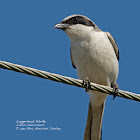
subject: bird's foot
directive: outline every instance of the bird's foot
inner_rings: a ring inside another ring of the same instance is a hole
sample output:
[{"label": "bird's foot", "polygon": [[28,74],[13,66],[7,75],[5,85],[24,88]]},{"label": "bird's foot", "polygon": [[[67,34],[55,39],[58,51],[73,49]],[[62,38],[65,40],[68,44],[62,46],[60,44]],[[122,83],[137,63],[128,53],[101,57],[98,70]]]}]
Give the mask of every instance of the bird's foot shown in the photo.
[{"label": "bird's foot", "polygon": [[114,96],[113,99],[114,100],[118,93],[119,87],[117,83],[115,84],[111,84],[111,86],[113,89]]},{"label": "bird's foot", "polygon": [[85,91],[88,92],[91,87],[90,80],[86,77],[83,81],[83,86],[85,87]]}]

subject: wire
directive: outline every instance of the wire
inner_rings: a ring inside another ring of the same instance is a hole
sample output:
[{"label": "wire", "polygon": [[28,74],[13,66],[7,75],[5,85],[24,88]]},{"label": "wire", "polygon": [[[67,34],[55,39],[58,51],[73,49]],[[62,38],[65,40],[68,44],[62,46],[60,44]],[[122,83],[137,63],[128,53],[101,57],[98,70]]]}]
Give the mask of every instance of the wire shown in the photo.
[{"label": "wire", "polygon": [[[23,73],[34,76],[41,77],[39,78],[49,79],[53,81],[59,82],[70,85],[74,85],[75,86],[84,88],[83,81],[78,79],[76,79],[69,77],[64,76],[52,73],[40,70],[28,67],[27,67],[20,65],[7,62],[3,61],[0,61],[0,68],[6,69],[18,72]],[[95,83],[91,83],[91,90],[99,91],[106,94],[114,95],[113,90],[111,87],[103,86],[105,85],[100,85]],[[140,102],[140,94],[136,94],[128,91],[119,90],[117,96],[122,97],[128,99],[134,100]]]}]

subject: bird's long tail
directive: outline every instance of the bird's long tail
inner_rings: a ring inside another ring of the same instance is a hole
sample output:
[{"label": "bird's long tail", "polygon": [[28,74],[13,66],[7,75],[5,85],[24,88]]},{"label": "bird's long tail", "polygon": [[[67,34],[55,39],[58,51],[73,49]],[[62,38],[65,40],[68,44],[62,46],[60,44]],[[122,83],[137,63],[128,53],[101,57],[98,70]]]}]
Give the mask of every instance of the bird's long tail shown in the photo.
[{"label": "bird's long tail", "polygon": [[101,137],[102,126],[102,122],[104,110],[105,101],[101,106],[97,106],[91,105],[91,102],[89,102],[89,106],[88,115],[86,127],[84,136],[84,140],[99,140],[103,139]]}]

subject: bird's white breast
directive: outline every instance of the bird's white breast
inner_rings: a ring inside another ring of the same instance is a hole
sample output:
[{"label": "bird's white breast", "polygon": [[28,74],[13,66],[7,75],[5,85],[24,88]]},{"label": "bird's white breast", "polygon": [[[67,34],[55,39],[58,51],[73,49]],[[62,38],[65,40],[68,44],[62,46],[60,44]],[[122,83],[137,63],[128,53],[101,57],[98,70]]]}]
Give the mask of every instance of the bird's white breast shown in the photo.
[{"label": "bird's white breast", "polygon": [[105,32],[93,32],[92,36],[91,34],[91,39],[88,38],[87,40],[86,38],[79,40],[71,41],[71,51],[74,62],[74,63],[76,66],[77,72],[80,79],[85,79],[83,78],[88,77],[91,82],[95,82],[96,83],[105,85],[110,86],[111,83],[115,83],[117,79],[119,66],[118,65],[118,61],[115,54],[114,50]]}]

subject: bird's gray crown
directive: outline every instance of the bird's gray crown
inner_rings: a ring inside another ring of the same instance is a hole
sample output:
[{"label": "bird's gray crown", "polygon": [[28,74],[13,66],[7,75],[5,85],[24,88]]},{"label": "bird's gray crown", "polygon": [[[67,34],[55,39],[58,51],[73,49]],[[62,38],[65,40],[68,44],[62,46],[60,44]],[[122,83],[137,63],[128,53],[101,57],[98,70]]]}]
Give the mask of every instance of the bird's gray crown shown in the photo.
[{"label": "bird's gray crown", "polygon": [[93,26],[94,27],[95,26],[94,22],[93,22],[88,18],[86,16],[80,15],[72,15],[67,17],[61,22],[64,24],[74,25],[75,24],[80,24],[88,26]]}]

